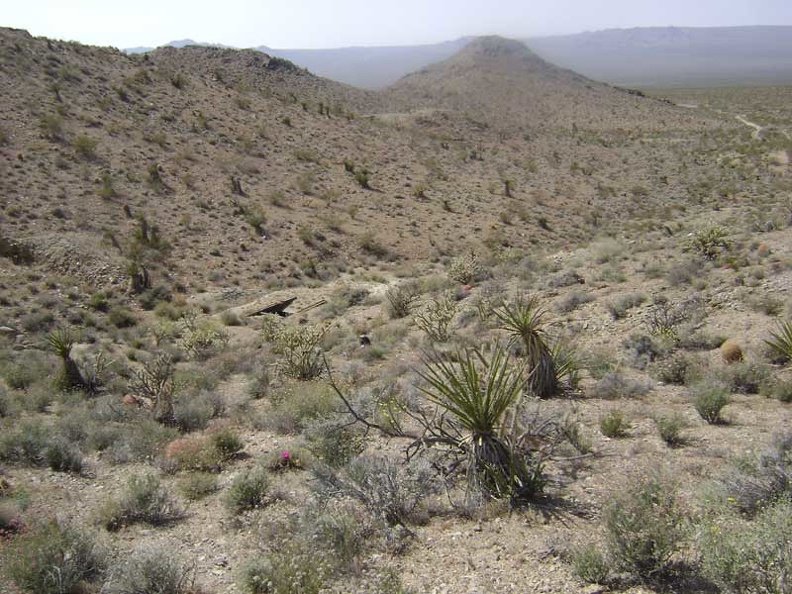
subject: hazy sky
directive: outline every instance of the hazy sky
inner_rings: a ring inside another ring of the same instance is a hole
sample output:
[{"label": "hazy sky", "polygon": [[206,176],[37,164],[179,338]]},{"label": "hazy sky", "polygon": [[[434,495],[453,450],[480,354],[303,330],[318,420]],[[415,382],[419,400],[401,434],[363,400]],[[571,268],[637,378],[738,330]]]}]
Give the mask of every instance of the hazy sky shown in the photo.
[{"label": "hazy sky", "polygon": [[0,0],[0,26],[26,29],[34,35],[123,48],[141,45],[155,46],[183,38],[242,47],[265,45],[275,48],[324,48],[357,45],[403,45],[444,41],[468,35],[493,34],[521,37],[640,26],[668,26],[792,25],[792,0],[369,0],[123,0]]}]

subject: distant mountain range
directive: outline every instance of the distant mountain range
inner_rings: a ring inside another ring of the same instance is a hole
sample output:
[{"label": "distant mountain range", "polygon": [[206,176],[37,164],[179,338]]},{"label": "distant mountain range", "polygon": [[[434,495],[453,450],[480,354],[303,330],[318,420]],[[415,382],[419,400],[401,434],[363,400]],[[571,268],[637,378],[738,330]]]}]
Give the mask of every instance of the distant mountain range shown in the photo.
[{"label": "distant mountain range", "polygon": [[[703,86],[741,84],[792,84],[792,26],[753,26],[748,27],[697,28],[660,27],[654,28],[615,29],[569,35],[523,39],[527,46],[547,61],[597,80],[625,86]],[[355,47],[332,49],[300,49],[284,50],[260,46],[255,48],[268,54],[286,59],[321,76],[362,88],[381,88],[394,83],[403,76],[450,57],[467,44],[471,38],[428,45],[381,47]],[[207,45],[188,40],[172,41],[168,46]],[[125,50],[130,53],[148,51],[153,48],[138,47]]]}]

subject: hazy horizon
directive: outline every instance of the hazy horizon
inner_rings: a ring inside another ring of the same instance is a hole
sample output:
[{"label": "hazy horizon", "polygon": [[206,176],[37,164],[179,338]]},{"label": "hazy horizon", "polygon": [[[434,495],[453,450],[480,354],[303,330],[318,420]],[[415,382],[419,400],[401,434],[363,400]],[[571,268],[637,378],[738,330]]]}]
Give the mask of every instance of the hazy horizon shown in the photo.
[{"label": "hazy horizon", "polygon": [[324,49],[360,46],[394,46],[438,43],[468,36],[495,34],[517,38],[568,34],[612,28],[654,27],[711,27],[765,25],[792,25],[792,4],[785,0],[740,0],[726,4],[720,0],[702,0],[694,4],[686,0],[635,2],[631,0],[603,0],[597,3],[579,0],[557,0],[553,3],[512,0],[477,1],[463,0],[449,8],[448,2],[411,0],[368,2],[364,0],[299,0],[287,5],[276,1],[228,0],[221,4],[205,2],[139,0],[133,3],[92,0],[58,1],[32,0],[5,6],[0,21],[0,26],[26,29],[33,35],[113,47],[159,46],[174,40],[189,39],[238,47],[266,46],[279,49]]}]

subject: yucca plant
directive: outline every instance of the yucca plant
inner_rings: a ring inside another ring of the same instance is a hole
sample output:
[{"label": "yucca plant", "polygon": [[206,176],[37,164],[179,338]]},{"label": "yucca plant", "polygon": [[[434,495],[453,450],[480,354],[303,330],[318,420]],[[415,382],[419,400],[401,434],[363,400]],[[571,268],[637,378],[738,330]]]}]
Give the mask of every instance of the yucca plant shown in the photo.
[{"label": "yucca plant", "polygon": [[82,389],[87,385],[75,361],[71,356],[71,351],[74,345],[77,340],[77,336],[69,328],[59,328],[46,335],[46,339],[53,350],[61,359],[63,363],[63,369],[61,379],[61,384],[64,389],[70,390]]},{"label": "yucca plant", "polygon": [[559,377],[552,349],[543,328],[543,319],[546,312],[540,308],[536,297],[520,297],[512,303],[505,303],[499,307],[494,309],[493,313],[500,323],[500,328],[508,331],[511,335],[510,345],[517,344],[523,350],[528,374],[528,387],[537,396],[541,398],[548,398],[559,390]]},{"label": "yucca plant", "polygon": [[777,330],[770,333],[771,338],[765,340],[773,355],[775,360],[779,362],[785,363],[792,360],[792,321],[788,320],[779,323]]},{"label": "yucca plant", "polygon": [[541,464],[537,463],[515,443],[506,422],[522,395],[528,376],[525,369],[513,365],[506,350],[497,344],[488,358],[480,349],[468,349],[456,352],[451,358],[435,353],[424,356],[425,369],[418,374],[428,385],[420,388],[429,400],[453,416],[453,422],[460,430],[455,438],[451,432],[445,432],[441,440],[457,449],[467,460],[468,497],[481,493],[496,498],[528,499],[543,488]]}]

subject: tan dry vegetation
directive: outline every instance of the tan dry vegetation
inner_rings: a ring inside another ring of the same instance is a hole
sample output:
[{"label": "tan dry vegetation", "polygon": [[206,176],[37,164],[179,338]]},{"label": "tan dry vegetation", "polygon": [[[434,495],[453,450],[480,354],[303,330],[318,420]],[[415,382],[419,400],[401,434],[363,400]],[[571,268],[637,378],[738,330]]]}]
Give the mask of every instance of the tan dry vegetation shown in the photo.
[{"label": "tan dry vegetation", "polygon": [[[2,29],[0,36],[1,325],[0,362],[0,503],[34,532],[38,519],[56,516],[99,531],[116,561],[143,544],[180,552],[205,592],[244,592],[244,567],[264,558],[301,581],[305,592],[593,592],[573,571],[569,554],[579,542],[605,540],[603,521],[609,502],[649,471],[659,469],[679,485],[678,503],[696,521],[722,477],[735,475],[738,460],[763,451],[790,420],[788,370],[767,353],[765,341],[790,314],[790,173],[788,164],[768,161],[771,152],[788,149],[790,88],[675,92],[664,95],[687,107],[598,84],[540,61],[521,45],[494,38],[479,39],[451,60],[407,77],[380,95],[343,87],[260,53],[207,48],[161,49],[140,58]],[[465,478],[455,474],[412,509],[406,502],[439,476],[403,462],[410,439],[392,435],[395,419],[410,433],[421,428],[400,409],[431,414],[419,374],[427,351],[447,352],[507,338],[490,309],[526,293],[538,296],[548,338],[574,346],[580,378],[555,398],[526,397],[514,418],[534,432],[526,442],[532,457],[547,452],[544,495],[511,509],[507,498],[476,504],[465,497]],[[394,522],[387,483],[366,500],[350,488],[324,502],[315,488],[325,461],[343,463],[361,453],[392,459],[404,500]],[[129,478],[154,472],[185,516],[106,531],[101,520],[129,488]],[[607,586],[627,592],[718,591],[719,585],[700,575],[694,534],[673,555],[677,573],[629,578],[614,564]],[[70,352],[87,378],[100,353],[112,362],[96,390],[63,391],[55,380],[68,358],[47,343],[48,331],[71,327],[77,339]],[[728,393],[720,424],[707,424],[693,406],[704,382]],[[415,319],[432,310],[454,311],[447,344],[432,344]],[[315,347],[326,357],[338,386],[367,421],[392,430],[362,432],[329,384]],[[292,378],[293,337],[316,337],[299,361],[321,376],[308,382]],[[174,372],[163,391],[142,389],[155,360]],[[252,316],[264,306],[295,296],[284,321]],[[676,414],[683,428],[675,448],[664,442],[657,425]],[[616,411],[627,422],[623,437],[605,437],[600,420]],[[727,338],[740,346],[744,360],[725,365],[719,349]],[[1,547],[24,543],[24,535],[4,519]],[[406,315],[394,315],[391,301],[399,287],[411,295]],[[142,283],[141,268],[149,272],[150,288],[133,293],[130,276]],[[156,422],[150,409],[165,410],[172,392],[174,409]],[[758,139],[737,115],[764,127]],[[266,466],[267,486],[254,483],[261,465]],[[308,573],[326,567],[311,590]],[[559,435],[539,433],[539,426],[561,428]]]}]

